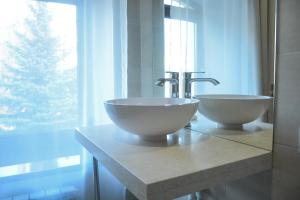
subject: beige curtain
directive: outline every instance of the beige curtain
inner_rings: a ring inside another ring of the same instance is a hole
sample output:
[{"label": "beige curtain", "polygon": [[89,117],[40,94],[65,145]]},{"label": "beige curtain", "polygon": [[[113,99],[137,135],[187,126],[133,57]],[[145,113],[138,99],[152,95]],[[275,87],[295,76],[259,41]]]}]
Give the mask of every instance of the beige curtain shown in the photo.
[{"label": "beige curtain", "polygon": [[[275,71],[275,32],[276,32],[275,28],[276,16],[275,18],[276,8],[276,0],[260,0],[259,3],[259,9],[258,7],[259,13],[260,28],[261,40],[261,63],[262,95],[273,96],[274,91]],[[269,122],[273,122],[273,108],[270,108],[268,112],[265,117],[265,120]]]}]

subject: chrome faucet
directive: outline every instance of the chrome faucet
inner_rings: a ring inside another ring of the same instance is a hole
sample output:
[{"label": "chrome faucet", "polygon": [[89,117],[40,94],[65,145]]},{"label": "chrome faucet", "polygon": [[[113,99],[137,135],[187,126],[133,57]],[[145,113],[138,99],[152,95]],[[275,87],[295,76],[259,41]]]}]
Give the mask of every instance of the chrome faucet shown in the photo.
[{"label": "chrome faucet", "polygon": [[184,90],[185,88],[184,93],[184,97],[187,98],[191,98],[191,84],[194,82],[209,82],[215,85],[217,85],[221,83],[215,79],[211,78],[192,78],[192,74],[195,73],[204,73],[202,72],[185,72],[184,75],[185,83]]},{"label": "chrome faucet", "polygon": [[172,86],[171,95],[172,98],[178,98],[179,96],[179,72],[166,72],[164,73],[169,73],[171,74],[171,78],[159,78],[155,83],[155,85],[162,87],[165,85],[165,82],[170,82],[171,86]]}]

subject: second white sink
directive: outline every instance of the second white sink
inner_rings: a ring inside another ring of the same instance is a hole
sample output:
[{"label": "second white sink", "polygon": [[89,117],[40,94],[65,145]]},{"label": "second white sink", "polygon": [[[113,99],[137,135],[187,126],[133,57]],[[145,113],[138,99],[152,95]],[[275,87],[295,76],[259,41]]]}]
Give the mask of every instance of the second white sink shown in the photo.
[{"label": "second white sink", "polygon": [[211,120],[217,122],[221,128],[232,129],[238,129],[242,128],[242,124],[251,122],[255,120],[259,117],[268,109],[272,102],[273,97],[266,96],[244,95],[220,95],[214,94],[216,95],[198,95],[193,98],[200,100],[199,101],[198,111],[205,116]]}]

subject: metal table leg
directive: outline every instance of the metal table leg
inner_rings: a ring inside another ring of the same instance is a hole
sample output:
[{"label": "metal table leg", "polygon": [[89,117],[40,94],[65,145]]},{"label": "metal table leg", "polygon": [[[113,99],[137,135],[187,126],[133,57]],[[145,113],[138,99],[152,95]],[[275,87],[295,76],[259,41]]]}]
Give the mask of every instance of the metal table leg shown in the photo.
[{"label": "metal table leg", "polygon": [[100,200],[100,190],[99,177],[98,166],[98,162],[96,158],[94,156],[93,158],[93,169],[94,179],[93,177],[94,181],[94,186],[95,200]]},{"label": "metal table leg", "polygon": [[194,192],[196,193],[192,193],[190,194],[188,199],[191,200],[201,200],[202,198],[201,197],[201,193],[199,192]]}]

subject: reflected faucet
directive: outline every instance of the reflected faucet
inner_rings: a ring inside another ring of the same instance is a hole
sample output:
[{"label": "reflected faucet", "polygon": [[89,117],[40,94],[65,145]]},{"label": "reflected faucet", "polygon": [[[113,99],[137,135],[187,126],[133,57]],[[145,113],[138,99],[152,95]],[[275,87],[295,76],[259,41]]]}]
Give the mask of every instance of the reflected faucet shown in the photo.
[{"label": "reflected faucet", "polygon": [[172,87],[171,97],[174,98],[178,98],[179,96],[179,73],[177,72],[166,72],[164,73],[169,73],[171,74],[171,78],[159,78],[155,83],[155,85],[162,87],[165,85],[165,82],[170,82],[170,83]]},{"label": "reflected faucet", "polygon": [[212,78],[192,78],[192,74],[196,72],[185,72],[184,74],[185,84],[184,97],[187,98],[191,98],[191,84],[194,82],[209,82],[215,85],[217,85],[221,83],[217,80]]}]

